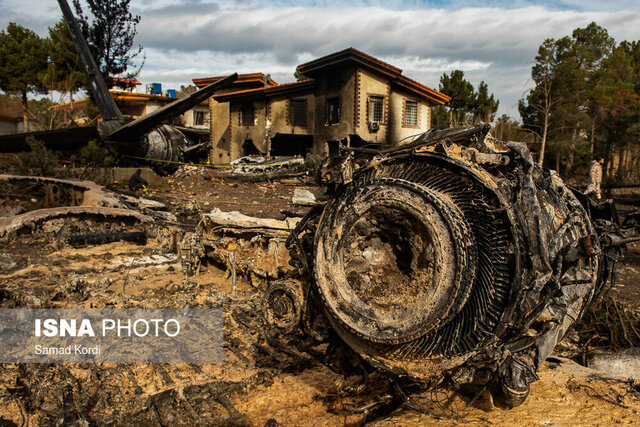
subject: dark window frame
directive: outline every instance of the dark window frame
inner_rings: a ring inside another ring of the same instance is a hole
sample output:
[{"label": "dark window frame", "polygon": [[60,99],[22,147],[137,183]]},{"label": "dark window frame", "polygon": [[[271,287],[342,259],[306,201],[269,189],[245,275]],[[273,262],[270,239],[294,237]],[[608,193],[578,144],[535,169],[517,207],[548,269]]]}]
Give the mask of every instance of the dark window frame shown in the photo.
[{"label": "dark window frame", "polygon": [[336,97],[331,97],[326,99],[326,103],[325,114],[326,118],[325,123],[328,125],[335,125],[340,123],[341,119],[341,106],[340,97],[338,96]]},{"label": "dark window frame", "polygon": [[242,104],[240,111],[240,126],[255,126],[255,108],[252,103]]},{"label": "dark window frame", "polygon": [[292,126],[305,127],[308,125],[308,112],[307,99],[289,99],[289,121]]},{"label": "dark window frame", "polygon": [[194,110],[193,113],[193,125],[196,126],[201,126],[205,125],[205,111]]}]

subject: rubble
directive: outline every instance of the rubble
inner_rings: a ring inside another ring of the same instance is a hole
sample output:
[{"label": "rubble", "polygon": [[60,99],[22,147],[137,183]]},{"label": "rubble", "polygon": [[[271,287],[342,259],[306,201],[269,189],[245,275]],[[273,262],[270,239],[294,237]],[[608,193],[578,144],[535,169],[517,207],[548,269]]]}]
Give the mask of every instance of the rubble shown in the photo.
[{"label": "rubble", "polygon": [[[177,221],[175,215],[166,211],[166,205],[150,199],[135,197],[128,194],[113,192],[91,181],[62,179],[34,176],[0,175],[0,183],[6,186],[16,186],[17,189],[29,187],[29,194],[42,193],[41,199],[30,199],[33,208],[23,213],[0,217],[0,238],[5,238],[27,230],[32,233],[37,230],[47,233],[57,233],[64,229],[77,233],[82,232],[95,233],[94,225],[107,223],[119,228],[129,228],[135,225],[152,225],[154,216],[167,221]],[[82,226],[83,220],[87,225],[84,230],[77,228]]]},{"label": "rubble", "polygon": [[295,204],[304,205],[311,205],[317,203],[314,194],[307,190],[303,189],[295,188],[293,197],[291,201]]},{"label": "rubble", "polygon": [[218,227],[231,231],[235,229],[244,231],[248,229],[252,229],[257,232],[285,234],[278,232],[283,231],[289,232],[297,226],[301,218],[286,218],[282,221],[268,218],[262,218],[252,217],[242,214],[238,211],[224,212],[215,207],[211,212],[202,216],[201,221],[198,227],[203,230]]},{"label": "rubble", "polygon": [[262,163],[266,161],[266,158],[263,156],[244,156],[230,162],[231,165],[253,164],[257,164]]},{"label": "rubble", "polygon": [[407,145],[378,151],[354,148],[323,166],[321,179],[333,192],[330,201],[311,210],[291,231],[292,224],[215,211],[203,216],[194,233],[186,233],[177,249],[188,274],[197,274],[208,262],[224,266],[234,284],[239,274],[264,291],[263,311],[267,325],[280,334],[300,333],[329,339],[317,324],[329,324],[356,354],[373,366],[396,375],[408,376],[433,386],[444,380],[456,387],[470,386],[491,388],[495,404],[512,407],[523,403],[543,361],[592,300],[602,293],[625,244],[612,204],[595,205],[585,196],[568,188],[554,172],[536,167],[524,144],[496,142],[486,137],[487,127],[477,127],[428,132]]},{"label": "rubble", "polygon": [[146,244],[147,238],[145,234],[141,232],[116,232],[114,233],[93,233],[73,234],[67,237],[67,242],[74,246],[78,246],[94,244],[101,244],[119,241],[124,241],[136,243],[143,245]]},{"label": "rubble", "polygon": [[277,157],[267,160],[263,157],[246,156],[235,160],[230,164],[238,167],[232,169],[232,172],[237,174],[248,173],[258,173],[271,172],[304,164],[304,159],[298,156],[292,157]]},{"label": "rubble", "polygon": [[176,179],[193,176],[205,176],[207,173],[207,168],[202,166],[194,165],[181,165],[172,175],[173,178]]},{"label": "rubble", "polygon": [[[193,424],[213,425],[346,424],[408,425],[477,423],[507,425],[636,422],[639,408],[639,386],[631,381],[601,379],[595,371],[549,354],[585,310],[610,286],[624,244],[632,241],[621,235],[614,207],[610,203],[596,204],[564,184],[554,172],[537,167],[522,144],[493,142],[483,126],[428,132],[397,147],[350,147],[320,167],[317,179],[329,190],[329,202],[318,205],[308,194],[293,196],[312,205],[302,219],[265,219],[216,209],[207,214],[195,188],[177,185],[187,196],[171,200],[190,211],[182,225],[163,203],[111,191],[87,182],[31,177],[0,176],[0,181],[23,183],[43,191],[43,196],[0,207],[6,216],[0,219],[0,307],[222,307],[225,331],[224,364],[173,365],[9,364],[0,365],[0,422],[10,425]],[[175,129],[164,127],[138,138],[170,114],[167,110],[127,125],[106,120],[100,133],[121,141],[140,142],[152,158],[178,160]],[[251,158],[219,174],[248,181],[311,175],[299,158],[268,161]],[[632,320],[616,305],[605,309],[606,321],[591,331],[594,340],[635,340]],[[206,176],[206,168],[184,165],[173,179]],[[592,367],[608,359],[628,364],[635,353],[591,357]],[[629,321],[609,329],[609,309]],[[239,194],[219,203],[246,203]],[[489,412],[494,404],[514,409]],[[289,203],[291,193],[275,196]],[[158,241],[145,239],[155,231]]]},{"label": "rubble", "polygon": [[597,371],[606,376],[625,380],[629,379],[637,381],[640,381],[640,348],[631,348],[618,352],[612,352],[600,351],[592,353],[587,360],[587,366],[592,369]]},{"label": "rubble", "polygon": [[194,232],[185,233],[177,227],[167,227],[160,230],[157,239],[166,250],[175,250],[181,261],[187,275],[199,274],[201,268],[211,263],[224,266],[234,283],[236,274],[247,277],[254,286],[264,288],[267,281],[285,276],[291,269],[289,252],[285,244],[289,235],[299,222],[301,218],[288,218],[280,220],[252,217],[236,212],[224,212],[216,208],[208,214],[203,214]]},{"label": "rubble", "polygon": [[[0,238],[6,238],[27,229],[32,232],[39,229],[46,233],[56,233],[62,230],[66,223],[63,219],[89,219],[99,222],[122,222],[126,224],[132,225],[136,223],[141,224],[152,222],[152,218],[135,211],[118,208],[87,206],[73,206],[69,207],[52,208],[33,211],[8,218],[0,218]],[[79,225],[79,221],[74,221],[73,225]]]},{"label": "rubble", "polygon": [[[381,150],[353,149],[322,167],[321,179],[333,191],[330,201],[311,210],[292,230],[292,224],[218,211],[203,215],[194,233],[186,233],[177,248],[187,274],[197,274],[208,262],[224,266],[234,284],[239,274],[265,292],[263,311],[267,325],[279,333],[324,336],[317,324],[329,324],[355,353],[376,368],[433,385],[445,380],[456,387],[471,386],[490,388],[496,403],[510,408],[523,403],[543,361],[589,303],[603,291],[624,243],[613,207],[606,203],[596,206],[584,196],[567,188],[554,172],[536,167],[524,144],[496,142],[486,137],[487,127],[480,127],[428,132],[404,146]],[[294,199],[309,196],[296,188]]]},{"label": "rubble", "polygon": [[263,182],[276,179],[297,178],[301,178],[310,174],[310,170],[305,164],[305,160],[301,157],[297,156],[289,157],[275,157],[267,160],[260,156],[246,156],[231,163],[229,168],[226,167],[215,169],[215,174],[217,177],[249,182]]}]

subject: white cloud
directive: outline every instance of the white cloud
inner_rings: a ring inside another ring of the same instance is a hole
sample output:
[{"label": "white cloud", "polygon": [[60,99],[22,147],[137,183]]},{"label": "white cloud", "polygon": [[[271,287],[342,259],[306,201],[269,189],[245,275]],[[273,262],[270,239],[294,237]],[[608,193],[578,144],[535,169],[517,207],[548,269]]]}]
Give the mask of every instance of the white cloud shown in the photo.
[{"label": "white cloud", "polygon": [[492,66],[493,62],[488,62],[473,60],[458,60],[450,61],[445,58],[427,58],[416,56],[397,56],[393,55],[379,58],[402,69],[405,74],[409,74],[422,72],[427,73],[432,72],[436,72],[440,73],[456,69],[462,70],[466,72],[478,70],[485,70]]},{"label": "white cloud", "polygon": [[405,74],[437,89],[440,74],[461,68],[476,86],[483,79],[501,101],[501,111],[517,117],[517,101],[528,87],[530,67],[539,44],[547,37],[557,38],[571,33],[574,28],[588,25],[592,20],[605,27],[617,40],[632,39],[637,36],[636,28],[640,28],[640,14],[633,12],[602,12],[554,11],[540,7],[513,9],[483,8],[465,8],[453,11],[442,9],[393,11],[377,7],[339,9],[291,7],[282,9],[264,8],[245,10],[221,8],[215,12],[192,19],[186,13],[174,18],[152,14],[146,17],[141,27],[143,45],[159,50],[164,46],[183,52],[193,51],[192,61],[209,68],[212,75],[234,67],[241,72],[262,71],[291,76],[296,64],[351,46],[376,56],[404,69]]},{"label": "white cloud", "polygon": [[[142,71],[139,80],[147,82],[161,82],[167,87],[178,87],[182,85],[192,84],[192,78],[217,76],[230,74],[234,72],[242,73],[261,72],[272,74],[272,78],[279,83],[288,82],[294,80],[293,74],[294,69],[287,65],[279,65],[273,55],[269,53],[231,54],[227,53],[202,51],[194,53],[171,50],[166,51],[153,48],[146,50],[147,58],[145,66]],[[189,67],[183,67],[186,63]]]}]

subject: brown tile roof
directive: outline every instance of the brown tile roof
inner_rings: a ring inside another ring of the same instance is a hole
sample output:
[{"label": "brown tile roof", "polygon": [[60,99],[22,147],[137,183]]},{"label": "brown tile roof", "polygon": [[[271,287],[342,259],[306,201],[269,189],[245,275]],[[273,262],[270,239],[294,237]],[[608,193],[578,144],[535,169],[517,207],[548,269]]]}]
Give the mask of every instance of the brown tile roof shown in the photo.
[{"label": "brown tile roof", "polygon": [[402,75],[401,75],[396,78],[395,84],[410,90],[421,94],[429,98],[434,98],[442,104],[448,102],[451,98],[447,95],[420,83],[414,80]]},{"label": "brown tile roof", "polygon": [[[295,69],[302,74],[313,78],[330,67],[343,65],[349,63],[354,63],[387,76],[393,85],[404,89],[416,95],[438,104],[443,104],[449,101],[450,97],[440,92],[403,75],[401,69],[351,47],[300,65]],[[271,80],[268,89],[264,87],[264,73],[240,74],[234,84],[258,83],[263,87],[258,87],[234,91],[213,96],[217,100],[223,102],[233,99],[269,96],[280,94],[285,91],[290,92],[306,89],[312,85],[312,79],[279,85]],[[194,84],[200,88],[223,78],[224,76],[200,78],[193,79]]]},{"label": "brown tile roof", "polygon": [[399,74],[403,73],[401,69],[356,49],[352,47],[333,53],[298,66],[297,70],[304,74],[314,70],[345,61],[358,59],[364,62],[369,62],[394,74]]},{"label": "brown tile roof", "polygon": [[[140,101],[144,102],[149,101],[172,102],[177,100],[178,98],[165,97],[165,96],[131,92],[126,92],[110,90],[110,93],[115,101],[127,101],[131,102]],[[50,109],[68,108],[72,105],[69,103],[64,103],[51,106]],[[90,99],[84,98],[79,100],[74,101],[73,105],[75,106],[81,104],[87,103]],[[208,105],[207,101],[203,101],[200,105]]]},{"label": "brown tile roof", "polygon": [[214,99],[221,102],[229,101],[233,99],[244,98],[259,98],[280,95],[286,93],[291,93],[306,90],[315,87],[317,81],[310,79],[300,81],[276,85],[276,86],[265,88],[265,87],[241,90],[217,95],[214,95]]},{"label": "brown tile roof", "polygon": [[[247,74],[239,74],[237,80],[233,83],[236,85],[240,84],[253,83],[258,83],[264,86],[265,82],[265,77],[264,73],[251,73]],[[196,78],[192,79],[193,83],[199,88],[203,87],[227,77],[228,76],[215,76],[217,77],[212,77]],[[269,80],[269,87],[277,86],[277,83],[273,80]]]}]

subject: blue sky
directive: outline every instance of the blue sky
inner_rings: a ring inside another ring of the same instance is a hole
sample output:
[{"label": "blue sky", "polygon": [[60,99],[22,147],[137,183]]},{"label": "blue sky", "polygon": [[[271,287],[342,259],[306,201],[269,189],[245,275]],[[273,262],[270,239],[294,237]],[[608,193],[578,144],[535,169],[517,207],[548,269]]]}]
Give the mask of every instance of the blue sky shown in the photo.
[{"label": "blue sky", "polygon": [[[139,78],[143,83],[162,82],[166,88],[188,84],[192,78],[238,72],[266,72],[279,82],[292,81],[296,64],[349,47],[354,47],[402,68],[406,75],[437,89],[440,75],[460,68],[475,86],[483,79],[500,101],[500,114],[505,113],[517,118],[517,102],[531,86],[530,70],[537,48],[544,39],[561,37],[594,21],[603,26],[619,41],[640,39],[640,0],[598,1],[591,0],[499,1],[460,0],[440,1],[393,0],[389,1],[287,0],[132,0],[132,10],[142,16],[137,40],[146,50],[146,63]],[[0,27],[5,28],[8,22],[14,21],[43,35],[61,17],[56,0],[30,0],[26,9],[24,0],[0,0]]]}]

